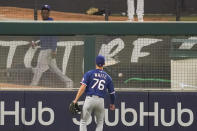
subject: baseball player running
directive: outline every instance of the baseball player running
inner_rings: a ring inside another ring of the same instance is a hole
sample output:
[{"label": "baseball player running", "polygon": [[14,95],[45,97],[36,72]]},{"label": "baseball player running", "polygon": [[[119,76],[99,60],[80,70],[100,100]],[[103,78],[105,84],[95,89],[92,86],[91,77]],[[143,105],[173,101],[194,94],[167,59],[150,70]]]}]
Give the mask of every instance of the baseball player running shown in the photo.
[{"label": "baseball player running", "polygon": [[96,58],[96,69],[92,70],[89,71],[85,73],[81,82],[81,84],[80,89],[79,89],[75,99],[75,100],[72,102],[76,104],[81,95],[85,92],[86,94],[85,102],[83,106],[80,123],[80,131],[87,131],[86,123],[89,118],[90,117],[92,112],[94,112],[96,118],[97,128],[96,126],[96,131],[103,131],[104,116],[105,112],[104,107],[104,98],[106,94],[107,91],[107,89],[111,99],[110,110],[115,110],[115,104],[114,106],[115,98],[115,93],[114,88],[111,77],[104,71],[103,70],[103,66],[105,63],[105,58],[99,54]]},{"label": "baseball player running", "polygon": [[[137,0],[137,8],[136,12],[138,19],[139,22],[143,22],[144,20],[143,21],[144,9],[144,0]],[[134,21],[135,7],[134,8],[135,3],[134,5],[134,0],[127,0],[128,14],[128,20],[130,21]]]},{"label": "baseball player running", "polygon": [[[56,62],[56,58],[55,60],[56,55],[57,41],[57,37],[53,36],[41,36],[40,39],[39,43],[32,42],[32,48],[33,48],[38,45],[42,46],[41,47],[41,50],[39,54],[37,65],[37,66],[34,71],[33,69],[34,74],[33,79],[30,85],[33,86],[39,85],[38,84],[40,79],[43,73],[44,72],[49,69],[53,72],[57,74],[60,78],[66,85],[66,87],[71,88],[73,87],[73,81],[68,77],[62,74],[62,73],[58,67],[57,68]],[[47,21],[51,21],[54,19],[49,17],[50,11],[50,6],[48,5],[44,5],[41,9],[41,15],[43,20]]]}]

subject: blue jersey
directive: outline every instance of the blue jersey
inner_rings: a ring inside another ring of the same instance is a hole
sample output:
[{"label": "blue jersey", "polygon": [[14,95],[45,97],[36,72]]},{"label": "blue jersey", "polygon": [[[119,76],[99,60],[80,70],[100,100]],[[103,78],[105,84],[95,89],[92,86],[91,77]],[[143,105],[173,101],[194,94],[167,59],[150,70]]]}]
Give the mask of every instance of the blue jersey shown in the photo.
[{"label": "blue jersey", "polygon": [[[57,37],[55,36],[41,36],[40,38],[40,42],[41,50],[49,49],[53,49],[51,50],[55,51],[57,47]],[[49,17],[47,20],[44,21],[54,21],[52,20],[54,19]]]},{"label": "blue jersey", "polygon": [[81,82],[81,84],[85,84],[86,85],[86,89],[85,91],[86,95],[96,95],[104,98],[107,92],[107,90],[109,94],[113,94],[115,93],[113,83],[111,78],[105,71],[98,69],[93,69],[95,70],[91,70],[85,73]]}]

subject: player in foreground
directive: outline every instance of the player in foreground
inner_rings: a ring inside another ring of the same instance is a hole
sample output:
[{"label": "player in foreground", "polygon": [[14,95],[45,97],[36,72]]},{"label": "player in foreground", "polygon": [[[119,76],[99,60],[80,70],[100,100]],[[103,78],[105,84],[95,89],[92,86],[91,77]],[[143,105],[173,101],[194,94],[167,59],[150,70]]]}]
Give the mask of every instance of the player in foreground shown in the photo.
[{"label": "player in foreground", "polygon": [[110,110],[115,110],[115,104],[114,106],[115,100],[115,92],[114,87],[112,82],[112,78],[104,71],[103,70],[103,66],[105,63],[105,59],[103,56],[99,55],[96,58],[96,69],[92,70],[89,71],[85,73],[81,82],[81,85],[79,89],[75,99],[73,102],[73,104],[77,104],[77,102],[81,95],[85,92],[86,94],[85,102],[83,106],[80,123],[80,131],[87,131],[87,121],[91,115],[92,111],[95,114],[97,123],[96,131],[101,131],[103,130],[104,116],[105,112],[104,107],[104,98],[107,92],[107,89],[110,96],[111,102],[110,106]]}]

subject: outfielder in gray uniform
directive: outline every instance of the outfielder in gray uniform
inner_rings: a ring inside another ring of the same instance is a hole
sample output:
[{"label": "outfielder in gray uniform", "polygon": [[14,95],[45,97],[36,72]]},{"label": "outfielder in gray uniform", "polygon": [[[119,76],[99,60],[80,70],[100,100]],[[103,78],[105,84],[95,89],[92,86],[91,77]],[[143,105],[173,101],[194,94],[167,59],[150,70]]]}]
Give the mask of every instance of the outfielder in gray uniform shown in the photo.
[{"label": "outfielder in gray uniform", "polygon": [[[138,19],[139,22],[143,22],[144,20],[143,21],[144,11],[144,0],[137,0],[137,8],[136,12]],[[128,14],[128,20],[130,21],[134,21],[135,7],[134,0],[127,0]]]},{"label": "outfielder in gray uniform", "polygon": [[[33,71],[34,73],[33,79],[30,85],[33,86],[39,85],[38,84],[43,73],[44,72],[49,69],[53,72],[57,74],[60,78],[66,85],[66,87],[71,88],[73,87],[73,81],[68,77],[64,75],[63,74],[57,66],[56,63],[56,58],[55,60],[56,55],[57,41],[57,37],[55,36],[41,36],[40,39],[39,43],[32,42],[32,46],[33,48],[38,45],[39,45],[41,46],[41,50],[38,57],[37,66]],[[50,6],[48,5],[44,5],[41,10],[41,13],[43,20],[52,21],[53,19],[49,17],[50,10]]]},{"label": "outfielder in gray uniform", "polygon": [[79,89],[75,99],[73,102],[73,103],[77,103],[77,102],[81,95],[85,92],[86,94],[85,103],[84,103],[81,115],[80,126],[80,131],[87,131],[87,121],[88,121],[90,117],[93,111],[96,118],[97,128],[96,126],[96,131],[103,131],[103,127],[105,111],[104,106],[104,97],[106,96],[107,92],[107,90],[110,95],[111,101],[110,106],[110,110],[115,110],[115,104],[114,106],[115,100],[115,93],[114,88],[111,77],[104,71],[103,70],[103,66],[105,63],[105,58],[102,56],[100,55],[96,57],[96,69],[92,70],[89,71],[85,73],[83,79],[82,78],[80,89]]}]

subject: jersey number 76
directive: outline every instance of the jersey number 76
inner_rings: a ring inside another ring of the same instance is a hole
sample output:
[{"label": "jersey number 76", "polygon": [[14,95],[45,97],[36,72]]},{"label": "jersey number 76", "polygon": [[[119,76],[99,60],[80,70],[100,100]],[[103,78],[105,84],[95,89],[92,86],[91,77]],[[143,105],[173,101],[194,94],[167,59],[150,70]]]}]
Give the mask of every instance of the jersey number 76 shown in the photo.
[{"label": "jersey number 76", "polygon": [[105,80],[101,80],[94,78],[93,80],[95,81],[94,85],[90,88],[95,88],[98,84],[98,89],[100,90],[104,90],[104,88]]}]

